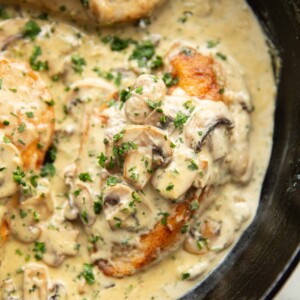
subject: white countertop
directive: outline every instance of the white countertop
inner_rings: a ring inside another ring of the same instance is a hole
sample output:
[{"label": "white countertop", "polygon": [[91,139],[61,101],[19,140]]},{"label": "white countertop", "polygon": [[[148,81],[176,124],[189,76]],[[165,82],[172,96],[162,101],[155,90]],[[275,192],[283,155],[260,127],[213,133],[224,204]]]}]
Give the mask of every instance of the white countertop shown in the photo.
[{"label": "white countertop", "polygon": [[300,265],[298,262],[298,265],[293,273],[285,284],[276,296],[274,300],[299,300],[300,298]]}]

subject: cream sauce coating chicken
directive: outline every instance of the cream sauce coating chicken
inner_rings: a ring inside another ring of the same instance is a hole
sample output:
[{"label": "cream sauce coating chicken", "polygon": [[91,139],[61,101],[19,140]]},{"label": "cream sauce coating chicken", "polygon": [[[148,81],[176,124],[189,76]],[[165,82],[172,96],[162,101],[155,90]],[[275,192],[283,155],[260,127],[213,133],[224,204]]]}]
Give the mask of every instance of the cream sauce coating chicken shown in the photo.
[{"label": "cream sauce coating chicken", "polygon": [[0,38],[0,293],[0,299],[177,299],[201,281],[221,263],[254,218],[259,202],[260,191],[268,163],[272,142],[274,100],[276,89],[264,35],[250,9],[244,1],[216,0],[168,1],[150,17],[133,24],[98,27],[94,22],[107,23],[142,18],[163,1],[137,1],[123,9],[124,1],[58,1],[46,2],[29,0],[16,9],[10,1],[0,1]]}]

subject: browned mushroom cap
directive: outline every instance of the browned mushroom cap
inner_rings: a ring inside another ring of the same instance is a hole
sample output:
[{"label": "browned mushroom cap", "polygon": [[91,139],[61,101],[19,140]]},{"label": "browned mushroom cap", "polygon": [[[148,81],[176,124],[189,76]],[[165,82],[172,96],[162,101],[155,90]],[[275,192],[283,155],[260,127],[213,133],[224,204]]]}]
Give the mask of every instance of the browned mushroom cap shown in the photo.
[{"label": "browned mushroom cap", "polygon": [[226,106],[223,102],[217,102],[206,100],[202,100],[197,107],[193,113],[191,117],[185,126],[184,132],[187,141],[190,146],[198,153],[201,149],[203,144],[206,139],[214,129],[220,126],[232,127],[233,126],[231,114]]},{"label": "browned mushroom cap", "polygon": [[128,186],[123,184],[117,184],[117,185],[104,189],[103,198],[104,207],[104,211],[106,219],[110,226],[112,230],[120,229],[124,229],[132,231],[138,231],[146,227],[151,220],[151,213],[153,209],[151,205],[143,196],[132,189]]}]

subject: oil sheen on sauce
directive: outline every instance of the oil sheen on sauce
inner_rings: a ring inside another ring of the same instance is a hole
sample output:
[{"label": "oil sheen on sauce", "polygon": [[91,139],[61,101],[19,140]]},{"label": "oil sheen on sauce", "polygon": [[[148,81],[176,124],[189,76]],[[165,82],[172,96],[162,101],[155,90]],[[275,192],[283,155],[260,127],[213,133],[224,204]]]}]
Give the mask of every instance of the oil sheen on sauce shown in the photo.
[{"label": "oil sheen on sauce", "polygon": [[[67,135],[69,131],[79,132],[78,123],[74,124],[64,112],[64,105],[73,83],[85,78],[99,79],[99,75],[108,81],[107,93],[115,89],[116,77],[128,67],[128,56],[132,51],[132,46],[122,51],[111,51],[109,44],[103,42],[103,38],[112,35],[139,41],[150,38],[154,40],[160,37],[160,42],[156,49],[157,54],[164,55],[175,41],[186,41],[196,46],[206,47],[209,41],[217,41],[217,51],[233,57],[240,65],[243,70],[254,108],[252,115],[252,125],[250,137],[250,147],[251,155],[254,159],[254,170],[250,182],[246,185],[227,183],[221,188],[215,201],[207,210],[208,214],[221,216],[225,223],[240,219],[244,212],[237,210],[235,215],[227,215],[227,209],[234,198],[239,197],[246,201],[249,208],[249,216],[246,222],[224,235],[224,239],[233,239],[231,246],[224,250],[204,255],[193,255],[180,248],[159,262],[132,276],[120,279],[105,277],[95,266],[93,270],[96,282],[92,285],[86,285],[80,276],[84,264],[90,261],[88,250],[90,243],[79,222],[72,225],[80,232],[77,242],[80,246],[77,256],[69,256],[59,267],[47,267],[51,281],[64,283],[70,299],[177,299],[191,289],[219,265],[254,218],[259,202],[261,188],[269,160],[272,144],[274,102],[276,88],[265,38],[254,14],[243,0],[195,1],[171,0],[156,12],[151,24],[139,26],[118,26],[94,30],[88,26],[83,28],[75,22],[69,24],[50,18],[37,21],[42,29],[42,35],[49,38],[37,38],[33,40],[17,39],[11,43],[1,55],[7,57],[29,62],[34,46],[39,45],[43,53],[37,58],[41,61],[48,61],[49,71],[41,71],[40,74],[47,84],[55,100],[56,120],[56,137],[59,141],[55,163],[56,173],[50,180],[51,188],[54,200],[54,224],[62,218],[64,205],[66,201],[65,169],[76,160],[80,145],[80,134]],[[35,262],[33,244],[24,244],[10,237],[1,253],[0,283],[10,277],[14,280],[17,295],[21,295],[23,274],[19,271],[21,267],[30,262]],[[64,78],[57,81],[55,75],[65,67],[66,58],[74,54],[84,58],[85,64],[81,72],[73,72],[72,66],[64,70]],[[0,35],[11,36],[18,32],[27,21],[20,18],[13,21],[9,20],[9,25],[1,25]],[[38,13],[25,10],[21,12],[23,18],[40,15]],[[198,275],[195,279],[182,280],[182,275],[194,272]],[[7,7],[8,14],[19,17],[19,12]],[[123,78],[119,89],[127,87],[127,79]],[[97,138],[102,141],[105,133],[99,132]],[[60,239],[69,239],[67,235],[62,235]],[[0,205],[0,217],[3,209]],[[112,76],[108,72],[113,70]]]}]

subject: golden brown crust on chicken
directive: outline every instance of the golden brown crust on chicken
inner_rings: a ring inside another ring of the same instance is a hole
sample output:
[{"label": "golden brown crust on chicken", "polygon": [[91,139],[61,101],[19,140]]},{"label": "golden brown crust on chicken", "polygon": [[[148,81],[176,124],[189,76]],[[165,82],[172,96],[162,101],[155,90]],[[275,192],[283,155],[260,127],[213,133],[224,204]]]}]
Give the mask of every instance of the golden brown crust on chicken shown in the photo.
[{"label": "golden brown crust on chicken", "polygon": [[54,114],[53,101],[50,93],[40,76],[30,68],[27,64],[9,59],[3,58],[0,61],[0,76],[1,80],[0,99],[0,109],[1,113],[0,132],[5,137],[4,142],[11,142],[17,147],[20,152],[23,163],[24,170],[30,169],[34,169],[38,170],[42,164],[46,153],[52,141],[52,137],[54,132]]},{"label": "golden brown crust on chicken", "polygon": [[114,250],[119,251],[119,252],[110,262],[103,260],[96,262],[105,275],[115,277],[122,277],[134,274],[134,273],[158,259],[163,253],[174,248],[182,241],[185,236],[182,230],[185,224],[188,224],[194,212],[190,207],[190,203],[196,199],[199,203],[202,197],[198,197],[195,192],[192,192],[190,196],[183,202],[177,205],[174,213],[166,218],[164,223],[163,218],[157,222],[153,229],[149,233],[145,234],[140,237],[140,247],[133,249],[128,249],[128,247],[119,248]]},{"label": "golden brown crust on chicken", "polygon": [[[221,87],[218,85],[216,75],[214,71],[214,62],[213,58],[203,55],[192,48],[184,46],[186,47],[181,47],[181,50],[173,56],[171,56],[170,61],[172,68],[172,74],[174,77],[178,77],[178,84],[171,88],[169,92],[172,92],[174,88],[179,87],[183,89],[187,94],[191,96],[195,96],[201,99],[205,99],[218,101],[222,100],[222,96],[220,92]],[[176,44],[175,47],[179,47]]]}]

